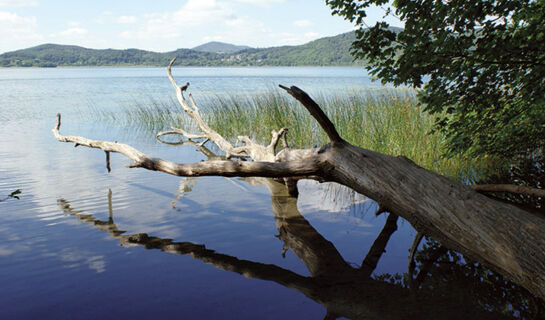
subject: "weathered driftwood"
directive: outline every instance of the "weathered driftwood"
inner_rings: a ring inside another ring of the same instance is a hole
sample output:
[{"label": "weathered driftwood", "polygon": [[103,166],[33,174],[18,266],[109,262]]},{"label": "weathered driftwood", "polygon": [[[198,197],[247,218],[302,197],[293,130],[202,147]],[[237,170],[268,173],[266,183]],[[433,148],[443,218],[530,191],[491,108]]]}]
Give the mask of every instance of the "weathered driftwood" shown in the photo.
[{"label": "weathered driftwood", "polygon": [[227,157],[251,158],[255,161],[227,160],[213,160],[190,164],[182,164],[151,157],[127,145],[115,142],[97,141],[75,136],[63,136],[59,133],[60,115],[53,132],[57,140],[123,154],[134,162],[128,167],[140,167],[180,176],[197,176],[216,175],[220,176],[302,177],[311,177],[324,181],[333,181],[344,185],[375,200],[383,210],[404,218],[410,222],[415,229],[432,237],[442,244],[486,265],[524,287],[541,298],[545,298],[545,219],[516,207],[487,197],[466,186],[424,169],[405,157],[393,157],[351,145],[342,139],[331,122],[314,101],[304,92],[296,87],[281,87],[302,103],[318,122],[328,135],[331,142],[319,148],[300,150],[285,148],[278,153],[274,150],[281,136],[285,136],[285,130],[274,133],[270,146],[259,146],[246,137],[241,138],[245,145],[237,148],[205,124],[193,99],[189,96],[192,106],[185,100],[182,89],[176,83],[171,73],[172,61],[166,71],[175,89],[179,102],[186,113],[195,120],[202,132],[199,136],[204,136],[226,152]]}]

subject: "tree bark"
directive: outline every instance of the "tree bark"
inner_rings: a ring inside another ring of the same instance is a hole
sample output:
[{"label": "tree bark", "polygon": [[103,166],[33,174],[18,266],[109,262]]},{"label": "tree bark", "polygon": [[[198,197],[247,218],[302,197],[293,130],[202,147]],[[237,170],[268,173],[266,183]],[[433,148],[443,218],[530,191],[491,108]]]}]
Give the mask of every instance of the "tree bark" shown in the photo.
[{"label": "tree bark", "polygon": [[286,134],[284,129],[274,132],[270,146],[262,146],[254,143],[247,137],[238,137],[245,144],[237,148],[204,123],[194,100],[190,96],[191,108],[184,97],[183,91],[176,83],[171,73],[172,60],[167,69],[167,73],[176,91],[179,102],[186,113],[195,120],[205,137],[216,144],[226,153],[227,157],[252,158],[254,161],[213,160],[190,164],[182,164],[151,157],[127,145],[115,142],[97,141],[75,136],[63,136],[59,133],[60,125],[60,114],[53,132],[57,140],[100,149],[106,152],[119,152],[134,161],[128,167],[140,167],[180,176],[202,176],[207,175],[230,176],[252,176],[293,178],[310,177],[322,181],[333,181],[344,185],[374,200],[386,211],[408,220],[416,230],[432,237],[444,245],[488,266],[545,300],[545,219],[516,207],[484,196],[468,186],[457,183],[435,173],[424,169],[403,156],[397,157],[385,155],[351,145],[341,138],[330,121],[315,102],[304,92],[296,87],[281,87],[303,104],[327,133],[331,142],[319,148],[300,150],[285,148],[276,154],[275,148],[280,138]]}]

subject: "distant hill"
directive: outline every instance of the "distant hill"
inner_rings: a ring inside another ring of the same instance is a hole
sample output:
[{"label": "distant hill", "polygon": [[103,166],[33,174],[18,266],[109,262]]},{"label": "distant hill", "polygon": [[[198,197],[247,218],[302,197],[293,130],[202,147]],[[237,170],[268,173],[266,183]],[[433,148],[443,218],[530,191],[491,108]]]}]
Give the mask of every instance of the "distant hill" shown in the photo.
[{"label": "distant hill", "polygon": [[50,44],[44,44],[34,47],[5,53],[0,56],[0,65],[5,66],[9,66],[13,65],[20,66],[28,66],[51,67],[55,66],[102,65],[127,64],[139,64],[143,61],[147,61],[151,63],[161,63],[161,54],[153,52],[136,49],[116,50],[112,49],[100,50],[90,49],[78,46]]},{"label": "distant hill", "polygon": [[360,62],[355,62],[353,57],[350,54],[350,48],[353,41],[355,41],[355,32],[350,32],[331,37],[321,38],[299,46],[288,46],[274,47],[262,49],[248,49],[237,53],[236,59],[255,65],[289,66],[304,65],[316,65],[320,66],[337,65],[346,65],[363,64]]},{"label": "distant hill", "polygon": [[136,49],[117,50],[115,49],[90,49],[78,46],[51,44],[45,44],[34,47],[5,53],[0,56],[0,66],[43,67],[70,66],[122,66],[145,65],[155,66],[168,64],[172,57],[176,56],[180,60],[178,64],[189,65],[213,65],[214,61],[222,60],[220,56],[214,53],[206,52],[200,52],[188,49],[179,49],[175,51],[166,53],[160,53]]},{"label": "distant hill", "polygon": [[117,50],[113,49],[91,49],[78,46],[51,44],[45,44],[30,48],[5,53],[0,55],[0,66],[7,67],[15,66],[22,67],[93,66],[120,66],[135,65],[164,66],[174,57],[178,58],[177,65],[194,66],[295,66],[299,65],[318,66],[362,65],[361,61],[354,61],[350,53],[350,47],[355,38],[354,31],[335,36],[323,38],[301,45],[264,48],[259,49],[216,42],[212,42],[190,49],[179,49],[171,52],[161,53],[136,49]]},{"label": "distant hill", "polygon": [[223,53],[232,53],[247,49],[251,49],[251,47],[247,46],[240,46],[222,42],[212,41],[214,42],[209,42],[198,46],[191,49],[191,50],[204,52]]}]

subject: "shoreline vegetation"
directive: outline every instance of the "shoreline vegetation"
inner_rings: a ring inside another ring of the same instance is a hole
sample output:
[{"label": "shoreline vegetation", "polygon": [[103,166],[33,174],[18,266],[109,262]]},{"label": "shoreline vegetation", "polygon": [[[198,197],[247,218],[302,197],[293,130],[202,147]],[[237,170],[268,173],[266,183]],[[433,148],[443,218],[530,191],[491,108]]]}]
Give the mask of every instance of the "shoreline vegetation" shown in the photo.
[{"label": "shoreline vegetation", "polygon": [[70,45],[46,44],[0,54],[0,67],[42,67],[47,68],[75,66],[166,66],[173,57],[178,57],[176,66],[322,66],[362,66],[366,64],[360,60],[355,60],[350,53],[352,42],[356,40],[354,32],[347,32],[336,36],[321,38],[302,45],[292,46],[283,46],[264,48],[254,48],[243,46],[236,46],[225,43],[209,43],[190,49],[179,49],[168,52],[155,52],[137,49],[93,49]]},{"label": "shoreline vegetation", "polygon": [[[343,138],[354,145],[390,155],[403,155],[425,168],[464,183],[472,183],[498,167],[493,158],[470,158],[460,155],[445,158],[446,139],[440,132],[432,132],[435,116],[423,111],[423,106],[417,102],[414,91],[406,88],[379,92],[356,91],[325,96],[321,95],[313,97],[330,118]],[[278,90],[273,89],[263,94],[215,96],[201,102],[203,116],[209,125],[221,135],[236,143],[237,135],[246,135],[265,145],[270,139],[270,132],[284,127],[288,128],[288,144],[293,148],[307,148],[327,143],[327,137],[312,117],[293,99]],[[94,110],[96,115],[113,123],[136,128],[144,134],[153,136],[160,131],[169,130],[172,125],[191,132],[192,125],[188,116],[184,114],[175,100],[158,100],[151,97],[145,103],[137,102],[133,105],[125,107],[121,114],[112,111]]]}]

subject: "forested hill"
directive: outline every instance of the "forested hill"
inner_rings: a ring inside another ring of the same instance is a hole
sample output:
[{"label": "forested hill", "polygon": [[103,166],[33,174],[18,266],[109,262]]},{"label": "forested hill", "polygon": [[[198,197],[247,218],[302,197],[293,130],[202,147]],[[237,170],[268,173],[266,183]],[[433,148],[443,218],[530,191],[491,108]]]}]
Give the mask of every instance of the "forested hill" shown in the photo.
[{"label": "forested hill", "polygon": [[190,49],[197,51],[207,52],[222,53],[232,53],[240,51],[245,49],[249,49],[252,47],[246,46],[240,46],[222,42],[213,41],[198,46]]},{"label": "forested hill", "polygon": [[165,66],[175,55],[177,59],[177,65],[200,66],[285,66],[308,65],[318,66],[341,65],[352,65],[361,64],[361,62],[354,62],[350,52],[351,43],[356,39],[353,31],[332,37],[323,38],[298,46],[285,46],[255,49],[251,48],[229,53],[221,52],[221,49],[205,51],[190,49],[180,49],[170,52],[160,53],[136,49],[117,50],[113,49],[106,49],[100,50],[68,45],[46,44],[30,48],[5,53],[0,55],[0,66],[7,67],[13,66],[26,67],[89,66],[145,65],[150,66]]}]

